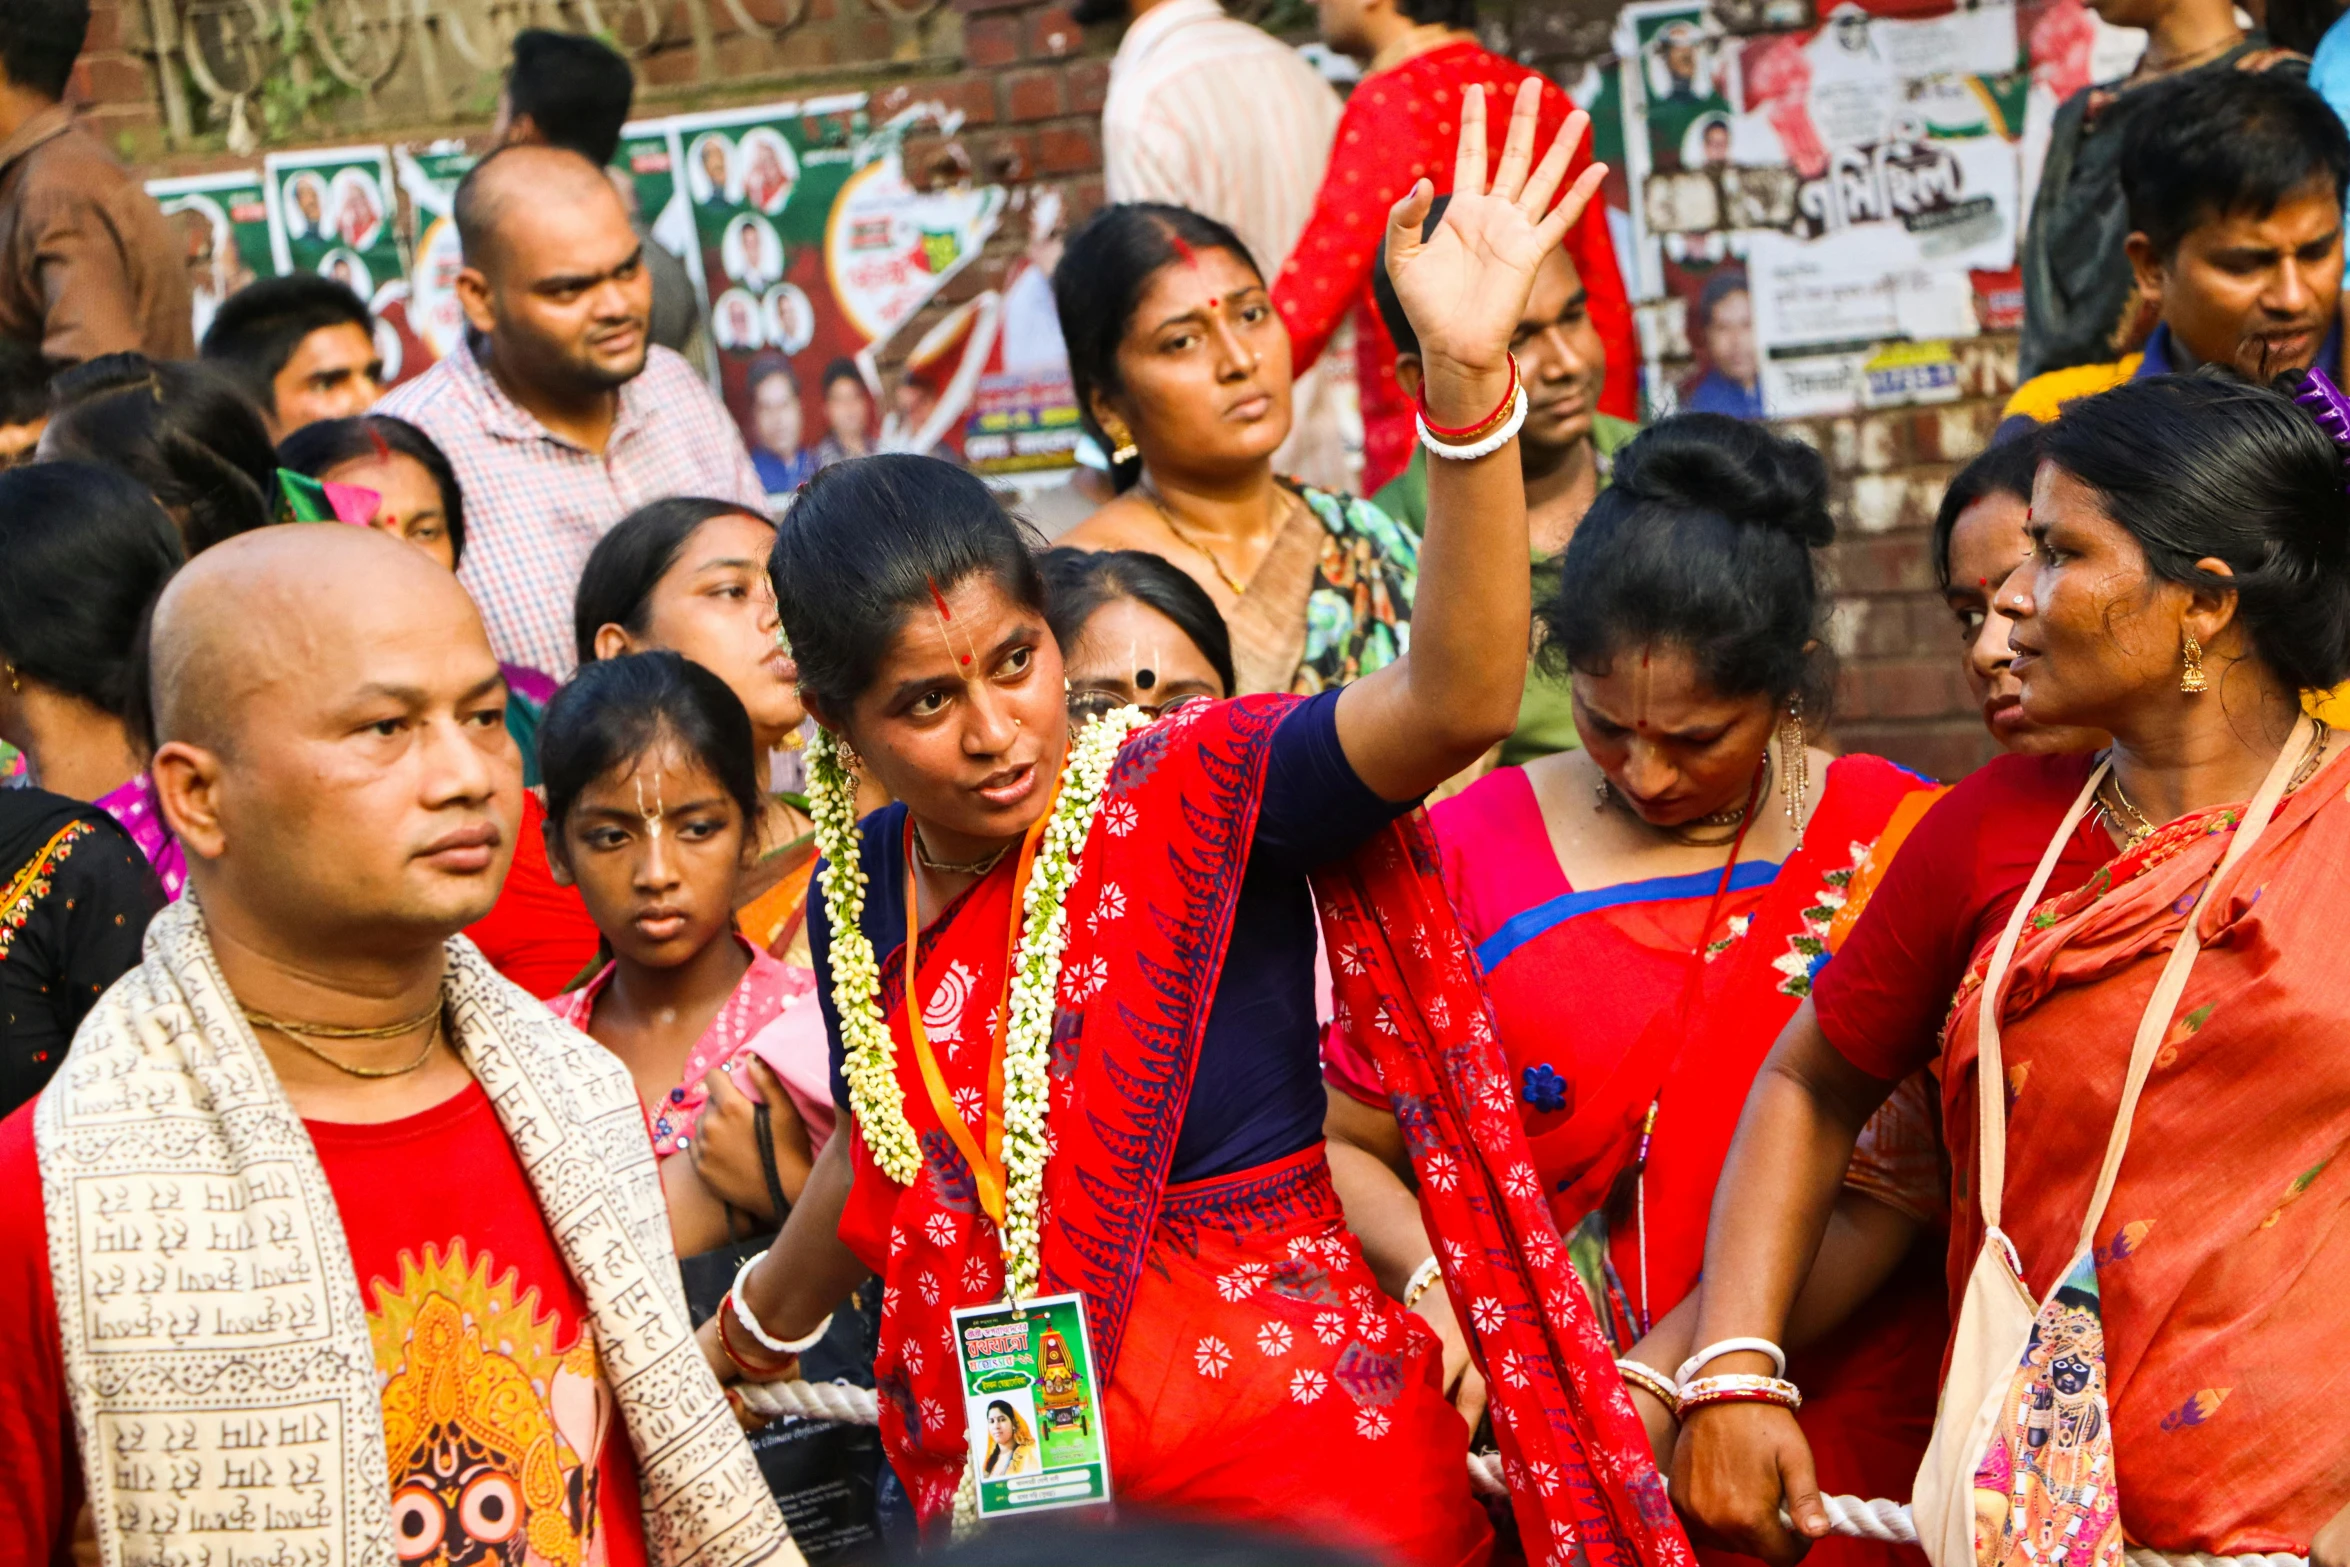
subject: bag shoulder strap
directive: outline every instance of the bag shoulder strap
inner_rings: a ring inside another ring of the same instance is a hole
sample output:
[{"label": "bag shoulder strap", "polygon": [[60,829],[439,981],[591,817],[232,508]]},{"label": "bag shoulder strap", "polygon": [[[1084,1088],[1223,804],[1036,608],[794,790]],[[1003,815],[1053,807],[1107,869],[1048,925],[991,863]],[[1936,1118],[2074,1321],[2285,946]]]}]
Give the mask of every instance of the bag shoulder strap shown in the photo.
[{"label": "bag shoulder strap", "polygon": [[[2163,1038],[2169,1030],[2200,947],[2200,916],[2206,899],[2264,833],[2295,772],[2310,750],[2287,741],[2272,763],[2213,874],[2205,881],[2178,941],[2171,952],[2138,1024],[2123,1090],[2098,1177],[2082,1223],[2078,1246],[2089,1245],[2103,1216],[2129,1141],[2135,1110]],[[1987,972],[1978,1010],[1978,1114],[1981,1137],[1981,1204],[1987,1229],[1998,1229],[2003,1198],[2005,1151],[2004,1076],[1997,1019],[1999,998],[2024,923],[2041,896],[2066,843],[2090,805],[2111,763],[2107,761],[2094,771],[2043,856],[2025,896],[2010,917]]]},{"label": "bag shoulder strap", "polygon": [[2110,759],[2096,766],[2057,828],[1995,946],[1980,990],[1977,1025],[1978,1069],[1978,1200],[1987,1232],[2000,1230],[2004,1187],[2005,1143],[2004,1069],[1998,1020],[1999,1000],[2025,922],[2040,901],[2069,840],[2095,800],[2097,790],[2110,769]]}]

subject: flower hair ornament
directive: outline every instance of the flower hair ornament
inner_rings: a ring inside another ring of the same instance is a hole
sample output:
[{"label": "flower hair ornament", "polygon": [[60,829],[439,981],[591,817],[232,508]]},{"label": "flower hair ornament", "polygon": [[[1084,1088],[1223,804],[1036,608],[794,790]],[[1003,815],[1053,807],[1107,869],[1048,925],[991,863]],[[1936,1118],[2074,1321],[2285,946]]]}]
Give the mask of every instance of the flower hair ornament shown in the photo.
[{"label": "flower hair ornament", "polygon": [[[2305,410],[2340,451],[2346,470],[2350,470],[2350,396],[2323,370],[2314,366],[2304,373],[2299,387],[2293,394],[2294,401]],[[2350,477],[2345,478],[2345,491],[2350,494]]]}]

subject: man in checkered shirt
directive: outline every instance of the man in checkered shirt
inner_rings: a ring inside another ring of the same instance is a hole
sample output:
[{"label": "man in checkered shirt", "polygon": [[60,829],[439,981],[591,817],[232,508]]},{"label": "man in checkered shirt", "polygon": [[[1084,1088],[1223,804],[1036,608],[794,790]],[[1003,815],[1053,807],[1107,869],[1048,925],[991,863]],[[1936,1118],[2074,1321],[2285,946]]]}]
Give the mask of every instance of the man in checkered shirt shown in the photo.
[{"label": "man in checkered shirt", "polygon": [[593,546],[619,519],[650,501],[681,495],[730,499],[766,516],[764,491],[729,413],[702,378],[677,353],[649,344],[652,279],[628,215],[603,173],[574,151],[516,145],[495,153],[465,176],[453,210],[466,262],[455,286],[471,330],[440,364],[384,397],[374,409],[424,428],[448,456],[462,485],[468,535],[460,579],[478,604],[499,658],[562,678],[575,666],[571,620],[575,585]]}]

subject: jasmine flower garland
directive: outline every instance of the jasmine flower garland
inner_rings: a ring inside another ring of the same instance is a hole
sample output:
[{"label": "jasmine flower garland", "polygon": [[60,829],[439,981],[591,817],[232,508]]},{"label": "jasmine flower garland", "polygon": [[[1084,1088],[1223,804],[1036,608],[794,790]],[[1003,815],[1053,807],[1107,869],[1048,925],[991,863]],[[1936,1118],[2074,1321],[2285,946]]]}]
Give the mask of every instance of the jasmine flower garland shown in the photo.
[{"label": "jasmine flower garland", "polygon": [[[1008,1298],[1016,1302],[1032,1292],[1038,1279],[1042,1177],[1048,1155],[1049,1055],[1066,935],[1066,899],[1079,874],[1079,859],[1098,815],[1107,776],[1127,735],[1152,720],[1138,708],[1126,706],[1093,722],[1074,741],[1025,895],[1020,942],[1014,954],[1004,1077],[1006,1208],[1000,1237]],[[883,1172],[900,1185],[912,1185],[923,1169],[919,1141],[904,1113],[903,1091],[897,1080],[894,1039],[878,1004],[879,962],[861,926],[867,880],[862,869],[853,787],[832,732],[820,728],[808,751],[815,836],[826,863],[821,880],[830,930],[829,966],[841,1025],[852,1106],[862,1135]]]}]

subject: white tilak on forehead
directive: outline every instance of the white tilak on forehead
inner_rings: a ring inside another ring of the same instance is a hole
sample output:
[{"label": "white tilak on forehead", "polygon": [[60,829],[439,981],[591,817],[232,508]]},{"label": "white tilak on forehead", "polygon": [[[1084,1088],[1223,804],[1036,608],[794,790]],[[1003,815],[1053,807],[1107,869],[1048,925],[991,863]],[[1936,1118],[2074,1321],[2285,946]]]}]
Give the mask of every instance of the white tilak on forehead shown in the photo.
[{"label": "white tilak on forehead", "polygon": [[643,797],[643,779],[641,774],[633,779],[637,806],[641,818],[645,821],[650,838],[658,840],[664,832],[663,771],[656,766],[655,779],[655,798],[651,808],[647,809]]}]

